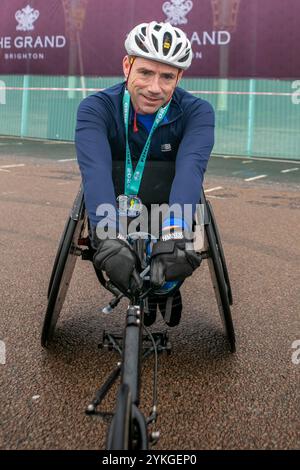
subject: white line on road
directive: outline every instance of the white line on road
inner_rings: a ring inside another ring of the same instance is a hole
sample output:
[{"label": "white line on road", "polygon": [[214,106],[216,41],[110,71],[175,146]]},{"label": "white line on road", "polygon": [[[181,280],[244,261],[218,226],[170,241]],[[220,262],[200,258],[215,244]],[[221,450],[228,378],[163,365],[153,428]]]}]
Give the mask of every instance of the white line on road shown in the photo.
[{"label": "white line on road", "polygon": [[2,165],[1,164],[0,169],[5,168],[9,168],[22,167],[26,165],[24,164],[12,164],[10,165]]},{"label": "white line on road", "polygon": [[0,171],[3,172],[10,172],[10,170],[8,170],[0,168]]},{"label": "white line on road", "polygon": [[204,192],[206,193],[217,190],[223,189],[223,187],[222,187],[218,186],[220,187],[209,188],[211,189],[206,189]]},{"label": "white line on road", "polygon": [[74,161],[77,159],[75,158],[72,158],[68,159],[61,159],[57,161],[60,162]]},{"label": "white line on road", "polygon": [[247,164],[252,163],[252,161],[246,160],[242,161],[243,164]]},{"label": "white line on road", "polygon": [[257,176],[245,179],[244,180],[244,181],[248,181],[247,182],[263,178],[267,177],[267,175],[259,175]]},{"label": "white line on road", "polygon": [[[257,157],[246,157],[252,160],[264,162],[267,161],[276,162],[287,163],[291,163],[295,164],[296,162],[295,160],[281,159],[277,158]],[[245,159],[245,156],[238,156],[240,155],[232,156],[225,156],[216,154],[212,154],[213,157],[220,158],[224,158],[241,159]]]},{"label": "white line on road", "polygon": [[293,168],[287,169],[284,170],[281,170],[281,173],[286,173],[296,171],[300,169],[297,167]]}]

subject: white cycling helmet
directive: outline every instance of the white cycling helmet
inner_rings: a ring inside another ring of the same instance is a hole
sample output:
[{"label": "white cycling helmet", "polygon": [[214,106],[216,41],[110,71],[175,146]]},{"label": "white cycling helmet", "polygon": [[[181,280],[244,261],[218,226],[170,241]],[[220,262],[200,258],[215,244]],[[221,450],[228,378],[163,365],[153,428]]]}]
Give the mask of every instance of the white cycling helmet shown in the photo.
[{"label": "white cycling helmet", "polygon": [[185,70],[191,65],[192,57],[192,53],[191,44],[185,33],[181,29],[174,27],[169,23],[157,22],[153,21],[149,23],[142,23],[133,28],[126,38],[125,47],[128,55],[141,57],[164,63]]}]

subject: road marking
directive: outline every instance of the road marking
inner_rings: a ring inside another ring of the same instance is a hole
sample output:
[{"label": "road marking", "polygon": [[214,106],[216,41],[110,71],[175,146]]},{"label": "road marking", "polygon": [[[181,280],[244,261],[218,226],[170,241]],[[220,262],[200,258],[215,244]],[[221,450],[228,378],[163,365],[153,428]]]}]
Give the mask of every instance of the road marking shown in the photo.
[{"label": "road marking", "polygon": [[0,169],[9,168],[22,167],[26,165],[24,164],[13,164],[9,165],[2,165],[1,164]]},{"label": "road marking", "polygon": [[3,172],[10,172],[10,170],[8,170],[0,168],[0,171]]},{"label": "road marking", "polygon": [[216,187],[204,190],[205,194],[206,193],[217,190],[223,189],[223,187],[219,187],[221,186],[217,187]]},{"label": "road marking", "polygon": [[52,141],[44,141],[43,144],[48,145],[53,145],[68,144],[72,144],[72,142],[70,141],[61,141],[56,140]]},{"label": "road marking", "polygon": [[252,161],[246,160],[242,161],[243,164],[247,164],[252,163]]},{"label": "road marking", "polygon": [[297,167],[293,168],[287,169],[284,170],[281,170],[281,173],[286,173],[296,171],[300,169]]},{"label": "road marking", "polygon": [[[290,163],[295,164],[296,162],[295,160],[283,159],[277,158],[257,157],[246,157],[252,160],[261,161],[261,162],[268,161],[273,162]],[[226,158],[239,159],[245,159],[245,156],[241,156],[237,155],[235,156],[226,156]],[[218,158],[224,158],[224,155],[212,154],[213,157]]]},{"label": "road marking", "polygon": [[267,177],[267,175],[259,175],[257,176],[245,179],[244,180],[244,181],[248,181],[247,182],[263,178]]},{"label": "road marking", "polygon": [[4,341],[2,340],[0,340],[0,364],[5,365],[6,361],[6,346]]},{"label": "road marking", "polygon": [[224,199],[223,197],[219,196],[211,195],[207,195],[207,198]]},{"label": "road marking", "polygon": [[72,158],[68,159],[61,159],[57,161],[60,162],[74,161],[77,159],[75,158]]}]

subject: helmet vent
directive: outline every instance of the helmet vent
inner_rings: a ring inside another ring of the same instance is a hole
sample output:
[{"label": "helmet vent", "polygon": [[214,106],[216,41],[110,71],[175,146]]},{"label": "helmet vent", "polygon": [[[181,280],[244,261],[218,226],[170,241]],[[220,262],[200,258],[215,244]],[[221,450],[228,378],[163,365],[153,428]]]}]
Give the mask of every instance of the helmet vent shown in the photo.
[{"label": "helmet vent", "polygon": [[179,43],[176,47],[173,53],[174,57],[180,49],[182,45],[182,43]]},{"label": "helmet vent", "polygon": [[172,43],[172,38],[170,34],[169,33],[165,33],[163,39],[163,55],[167,55],[169,53]]},{"label": "helmet vent", "polygon": [[187,53],[184,57],[178,60],[179,63],[185,62],[188,58],[189,57],[189,53]]},{"label": "helmet vent", "polygon": [[145,26],[141,28],[141,31],[144,36],[146,36],[146,27]]},{"label": "helmet vent", "polygon": [[135,41],[137,45],[142,51],[147,53],[149,52],[140,39],[136,34],[135,39]]},{"label": "helmet vent", "polygon": [[158,24],[154,26],[154,30],[158,31],[158,33],[161,29],[161,25],[158,25]]},{"label": "helmet vent", "polygon": [[156,37],[152,34],[152,40],[154,47],[158,53],[158,42]]}]

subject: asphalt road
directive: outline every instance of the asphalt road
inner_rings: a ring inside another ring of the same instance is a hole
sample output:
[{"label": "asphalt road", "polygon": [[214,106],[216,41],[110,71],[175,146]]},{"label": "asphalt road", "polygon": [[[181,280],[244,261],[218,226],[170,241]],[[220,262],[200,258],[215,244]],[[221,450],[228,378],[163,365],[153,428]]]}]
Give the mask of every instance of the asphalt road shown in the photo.
[{"label": "asphalt road", "polygon": [[[237,353],[229,353],[216,304],[206,262],[183,285],[184,310],[181,325],[170,330],[173,354],[160,356],[158,386],[159,407],[158,428],[162,434],[156,449],[300,449],[299,409],[300,355],[293,347],[300,338],[299,299],[299,275],[300,249],[299,245],[300,171],[281,172],[287,169],[297,168],[300,164],[253,161],[244,164],[242,159],[225,159],[211,158],[205,184],[207,197],[211,200],[221,233],[233,290],[234,303],[232,310],[237,339]],[[122,330],[126,303],[122,302],[111,315],[103,315],[100,310],[112,297],[99,285],[90,263],[78,260],[61,316],[52,348],[47,351],[40,347],[40,333],[47,303],[46,292],[58,242],[80,181],[72,145],[0,139],[0,243],[1,247],[0,284],[1,301],[0,310],[0,443],[1,449],[103,449],[109,416],[105,418],[87,417],[83,411],[118,359],[115,353],[97,349],[104,329],[114,333]],[[153,363],[150,358],[143,369],[141,405],[146,414],[150,411]],[[116,386],[103,404],[102,410],[113,411]],[[166,329],[160,318],[152,329],[156,331]],[[261,174],[268,175],[260,179],[244,181]]]}]

